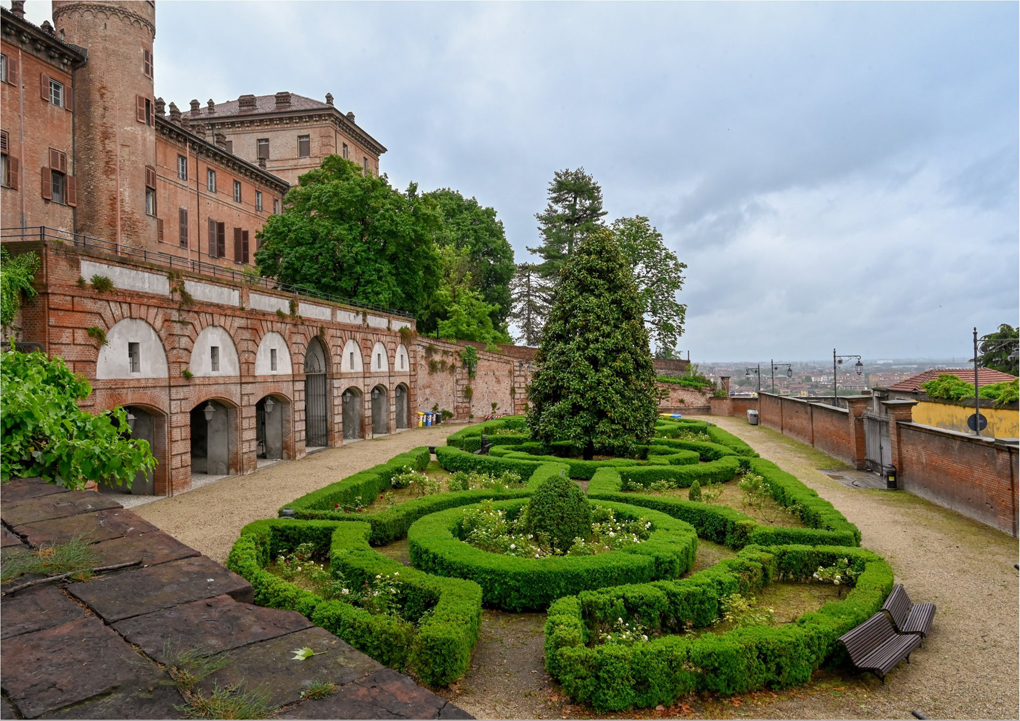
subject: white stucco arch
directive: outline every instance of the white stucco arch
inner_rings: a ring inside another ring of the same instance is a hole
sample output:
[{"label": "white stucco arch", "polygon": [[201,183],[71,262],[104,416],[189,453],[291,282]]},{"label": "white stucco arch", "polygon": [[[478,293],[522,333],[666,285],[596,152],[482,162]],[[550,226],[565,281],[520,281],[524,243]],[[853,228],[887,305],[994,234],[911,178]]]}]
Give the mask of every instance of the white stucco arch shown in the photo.
[{"label": "white stucco arch", "polygon": [[[280,333],[272,331],[265,334],[260,342],[256,355],[255,370],[255,375],[292,375],[292,363],[290,353],[286,341]],[[276,367],[273,369],[273,351],[276,351]]]},{"label": "white stucco arch", "polygon": [[381,342],[376,342],[373,348],[370,363],[370,368],[371,372],[389,372],[389,365],[387,351],[385,345]]},{"label": "white stucco arch", "polygon": [[407,349],[403,344],[399,344],[397,348],[395,359],[395,366],[394,371],[397,373],[410,373],[410,364],[409,355]]},{"label": "white stucco arch", "polygon": [[[96,379],[168,378],[168,364],[162,340],[154,328],[143,319],[125,318],[116,323],[106,335],[106,344],[100,348],[96,371]],[[137,350],[136,359],[131,358],[133,350]],[[137,348],[129,345],[138,343]]]},{"label": "white stucco arch", "polygon": [[[195,377],[207,377],[236,376],[240,374],[238,355],[232,339],[228,331],[221,326],[209,326],[202,330],[196,340],[192,351],[189,370]],[[218,349],[218,368],[214,371],[212,359],[214,347]]]},{"label": "white stucco arch", "polygon": [[346,373],[358,373],[363,372],[363,363],[362,352],[359,344],[353,339],[349,339],[344,346],[341,362],[341,372]]}]

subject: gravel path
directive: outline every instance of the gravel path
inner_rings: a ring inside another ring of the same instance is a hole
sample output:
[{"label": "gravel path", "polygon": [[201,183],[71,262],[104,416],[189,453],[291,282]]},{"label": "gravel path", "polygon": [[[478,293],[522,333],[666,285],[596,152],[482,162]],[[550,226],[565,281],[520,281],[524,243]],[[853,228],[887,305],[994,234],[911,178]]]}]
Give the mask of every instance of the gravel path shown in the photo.
[{"label": "gravel path", "polygon": [[[888,677],[885,687],[874,677],[834,679],[750,707],[729,707],[726,716],[745,715],[786,718],[908,718],[914,709],[931,718],[1017,718],[1020,699],[1018,692],[1018,647],[1018,605],[1017,540],[989,527],[904,492],[850,489],[816,470],[818,457],[813,449],[769,429],[748,425],[744,419],[703,417],[750,443],[760,455],[774,462],[826,498],[862,531],[862,545],[884,556],[914,601],[932,601],[938,606],[932,633],[922,648]],[[723,715],[723,705],[713,708],[714,715]]]},{"label": "gravel path", "polygon": [[137,514],[184,543],[223,563],[243,526],[255,520],[274,517],[283,504],[353,474],[389,460],[394,456],[419,446],[443,445],[447,436],[463,426],[445,424],[435,428],[417,428],[382,438],[362,441],[342,447],[317,452],[298,461],[279,463],[249,475],[237,476],[179,495],[150,503],[135,509]]}]

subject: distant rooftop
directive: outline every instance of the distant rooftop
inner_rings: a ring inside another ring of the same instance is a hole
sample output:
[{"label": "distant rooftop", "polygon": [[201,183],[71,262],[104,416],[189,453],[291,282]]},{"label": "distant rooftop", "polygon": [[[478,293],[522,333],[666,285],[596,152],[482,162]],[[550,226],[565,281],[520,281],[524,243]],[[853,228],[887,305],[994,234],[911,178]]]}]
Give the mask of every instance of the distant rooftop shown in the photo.
[{"label": "distant rooftop", "polygon": [[242,95],[238,99],[221,102],[215,102],[191,111],[190,115],[194,118],[220,118],[234,115],[297,111],[323,110],[333,108],[333,105],[290,92],[282,92],[277,94],[256,96],[252,95]]},{"label": "distant rooftop", "polygon": [[[919,392],[922,384],[941,375],[954,375],[966,382],[973,383],[974,373],[973,368],[963,368],[959,369],[936,369],[928,370],[896,383],[888,387],[888,391]],[[1014,380],[1016,377],[1010,374],[987,368],[978,368],[978,386],[982,387],[987,385]]]}]

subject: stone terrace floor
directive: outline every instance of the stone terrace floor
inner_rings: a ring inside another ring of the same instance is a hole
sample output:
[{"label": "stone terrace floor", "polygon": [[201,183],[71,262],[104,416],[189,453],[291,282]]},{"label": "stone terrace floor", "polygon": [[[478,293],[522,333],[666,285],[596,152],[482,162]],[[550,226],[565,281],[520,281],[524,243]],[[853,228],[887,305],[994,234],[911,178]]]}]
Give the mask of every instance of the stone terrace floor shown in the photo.
[{"label": "stone terrace floor", "polygon": [[[0,653],[2,684],[1,718],[184,718],[187,714],[186,700],[166,670],[167,663],[186,654],[212,657],[223,665],[197,684],[196,691],[204,694],[243,682],[244,689],[264,692],[279,718],[471,718],[463,710],[380,664],[297,613],[253,606],[251,584],[120,506],[115,500],[95,492],[69,492],[35,478],[4,484],[0,509],[4,555],[24,552],[84,535],[93,545],[96,567],[132,565],[94,575],[89,582],[54,582],[12,590],[38,576],[21,576],[0,587]],[[325,700],[302,700],[302,693],[312,682],[332,681],[339,689]],[[302,661],[293,660],[295,649],[311,647],[317,655]]]}]

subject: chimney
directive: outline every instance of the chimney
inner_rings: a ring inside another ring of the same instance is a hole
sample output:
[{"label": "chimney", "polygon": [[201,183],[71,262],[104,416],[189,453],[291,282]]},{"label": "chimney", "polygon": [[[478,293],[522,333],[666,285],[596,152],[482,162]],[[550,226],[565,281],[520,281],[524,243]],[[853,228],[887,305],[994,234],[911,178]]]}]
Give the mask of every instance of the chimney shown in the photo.
[{"label": "chimney", "polygon": [[204,139],[206,138],[206,128],[205,124],[200,122],[196,122],[194,126],[190,128],[195,134]]},{"label": "chimney", "polygon": [[12,0],[11,7],[11,11],[13,15],[21,19],[25,19],[25,9],[24,11],[25,0]]},{"label": "chimney", "polygon": [[155,99],[156,109],[156,115],[160,117],[165,117],[166,111],[166,105],[164,100],[161,96]]},{"label": "chimney", "polygon": [[200,102],[196,99],[192,99],[190,102],[190,110],[191,114],[196,115],[200,112]]},{"label": "chimney", "polygon": [[279,92],[275,94],[275,103],[276,109],[283,109],[288,108],[291,104],[291,93],[285,91],[283,92]]},{"label": "chimney", "polygon": [[215,111],[215,104],[213,100],[214,99],[209,99],[207,103],[208,113],[212,115]]},{"label": "chimney", "polygon": [[334,98],[332,94],[331,93],[327,93],[325,97],[326,104],[330,106],[334,106]]},{"label": "chimney", "polygon": [[169,109],[170,121],[176,124],[180,124],[181,118],[181,112],[173,101],[169,105]]},{"label": "chimney", "polygon": [[354,113],[350,111],[346,113],[346,118],[352,123],[356,122],[355,121],[355,115]]},{"label": "chimney", "polygon": [[238,100],[238,108],[240,112],[253,111],[256,109],[256,99],[254,95],[248,94],[244,95],[241,95]]},{"label": "chimney", "polygon": [[722,388],[725,392],[728,398],[730,391],[730,376],[720,376],[720,384]]},{"label": "chimney", "polygon": [[49,20],[44,20],[40,26],[42,30],[48,34],[55,35],[55,32],[53,27]]},{"label": "chimney", "polygon": [[214,135],[214,142],[219,148],[226,149],[226,136],[221,132],[216,132]]}]

